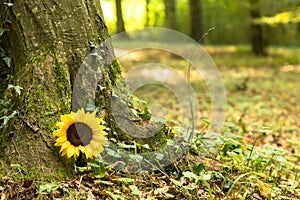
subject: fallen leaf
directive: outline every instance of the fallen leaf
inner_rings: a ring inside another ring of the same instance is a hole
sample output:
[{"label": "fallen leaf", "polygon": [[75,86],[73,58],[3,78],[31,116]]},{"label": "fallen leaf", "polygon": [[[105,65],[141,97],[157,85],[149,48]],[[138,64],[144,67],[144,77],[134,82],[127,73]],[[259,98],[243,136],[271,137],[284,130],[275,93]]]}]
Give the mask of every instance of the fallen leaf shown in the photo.
[{"label": "fallen leaf", "polygon": [[267,198],[271,193],[271,189],[269,185],[269,184],[263,182],[257,179],[252,182],[256,183],[258,186],[259,192],[262,197]]}]

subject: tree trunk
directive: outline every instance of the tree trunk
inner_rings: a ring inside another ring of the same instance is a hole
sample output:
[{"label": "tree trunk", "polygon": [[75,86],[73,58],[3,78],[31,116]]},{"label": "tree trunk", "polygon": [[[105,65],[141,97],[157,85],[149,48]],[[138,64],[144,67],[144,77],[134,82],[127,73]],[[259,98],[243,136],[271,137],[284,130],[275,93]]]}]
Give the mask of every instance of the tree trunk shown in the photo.
[{"label": "tree trunk", "polygon": [[166,27],[171,29],[176,30],[176,11],[175,0],[164,0],[165,10],[165,23]]},{"label": "tree trunk", "polygon": [[[251,44],[252,52],[257,56],[262,56],[266,55],[265,47],[264,43],[263,34],[263,26],[260,24],[258,24],[251,22]],[[259,8],[259,0],[250,0],[251,5],[250,12],[251,17],[252,21],[255,19],[260,18],[261,16]]]},{"label": "tree trunk", "polygon": [[202,10],[202,4],[201,0],[189,0],[190,18],[190,36],[197,41],[199,41],[201,38],[203,34],[203,29]]},{"label": "tree trunk", "polygon": [[149,8],[150,0],[146,0],[145,11],[146,15],[145,24],[146,27],[150,26],[150,22],[149,24],[150,18],[150,13]]},{"label": "tree trunk", "polygon": [[[117,33],[125,32],[125,24],[123,18],[122,5],[122,1],[120,0],[116,0],[116,7],[117,23]],[[125,33],[122,34],[122,35],[124,39],[128,39],[130,37]]]},{"label": "tree trunk", "polygon": [[[19,98],[10,89],[0,96],[5,96],[6,100],[14,103],[9,105],[9,109],[18,111],[18,115],[8,121],[8,123],[4,128],[0,129],[1,175],[6,175],[12,165],[17,166],[27,169],[25,175],[29,177],[38,177],[43,180],[51,178],[62,179],[72,174],[71,162],[59,156],[59,149],[53,146],[55,141],[52,137],[52,132],[56,129],[55,125],[61,114],[69,113],[71,109],[71,99],[76,99],[76,95],[72,97],[72,92],[77,72],[90,50],[89,41],[97,44],[109,37],[103,18],[100,1],[82,1],[78,0],[68,1],[57,1],[39,0],[35,1],[13,1],[13,6],[9,7],[7,16],[11,23],[6,28],[11,29],[2,36],[2,49],[12,58],[11,75],[10,83],[23,87]],[[119,65],[113,62],[114,56],[110,42],[106,40],[102,47],[105,51],[102,56],[108,70],[104,73],[106,90],[106,95],[110,95],[112,86],[121,72]],[[110,104],[109,100],[102,98],[99,102],[103,109],[108,108]],[[2,14],[6,7],[1,0],[0,10]],[[73,110],[81,106],[79,97],[78,100],[79,104],[73,103]],[[108,120],[109,126],[113,127],[113,120]],[[0,86],[6,88],[5,84]]]},{"label": "tree trunk", "polygon": [[122,10],[121,0],[116,0],[116,7],[117,23],[117,31],[118,33],[126,31],[125,30],[123,17]]}]

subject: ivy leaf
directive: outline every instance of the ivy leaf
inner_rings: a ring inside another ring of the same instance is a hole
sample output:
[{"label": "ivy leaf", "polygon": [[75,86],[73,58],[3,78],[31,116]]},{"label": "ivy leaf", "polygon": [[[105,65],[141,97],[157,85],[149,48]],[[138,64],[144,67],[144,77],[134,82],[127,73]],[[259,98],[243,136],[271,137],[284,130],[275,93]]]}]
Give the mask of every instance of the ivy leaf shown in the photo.
[{"label": "ivy leaf", "polygon": [[193,168],[195,173],[198,174],[203,170],[205,170],[205,167],[203,163],[201,162],[197,162],[195,163]]},{"label": "ivy leaf", "polygon": [[98,179],[93,182],[96,184],[100,184],[101,183],[107,185],[114,185],[114,183],[113,182],[101,180]]},{"label": "ivy leaf", "polygon": [[145,120],[150,120],[150,119],[152,115],[151,111],[147,106],[141,113],[141,117]]},{"label": "ivy leaf", "polygon": [[130,178],[118,178],[119,181],[123,182],[130,183],[134,182],[134,179]]},{"label": "ivy leaf", "polygon": [[19,96],[20,96],[21,92],[21,91],[23,88],[17,85],[18,86],[15,86],[11,84],[9,84],[7,88],[8,89],[12,88],[16,91]]},{"label": "ivy leaf", "polygon": [[175,196],[169,193],[164,193],[165,196],[170,198],[174,198]]},{"label": "ivy leaf", "polygon": [[11,58],[7,56],[6,56],[1,59],[4,61],[8,68],[12,67],[11,66]]},{"label": "ivy leaf", "polygon": [[183,176],[187,178],[192,179],[198,180],[199,177],[195,174],[189,171],[185,171],[187,172],[183,172]]},{"label": "ivy leaf", "polygon": [[0,29],[0,38],[2,36],[4,32],[9,31],[9,29],[1,28]]},{"label": "ivy leaf", "polygon": [[13,118],[18,112],[17,111],[13,111],[13,113],[8,116],[4,116],[0,118],[1,119],[3,119],[4,120],[3,125],[5,126],[11,118]]},{"label": "ivy leaf", "polygon": [[4,5],[7,5],[9,7],[13,6],[15,4],[8,2],[10,3],[4,3]]},{"label": "ivy leaf", "polygon": [[175,185],[180,187],[184,185],[180,182],[172,178],[169,180]]},{"label": "ivy leaf", "polygon": [[59,185],[54,183],[46,183],[39,186],[39,192],[43,192],[49,190],[55,190],[59,188]]},{"label": "ivy leaf", "polygon": [[139,196],[143,193],[134,185],[129,185],[129,187],[132,192],[132,194]]}]

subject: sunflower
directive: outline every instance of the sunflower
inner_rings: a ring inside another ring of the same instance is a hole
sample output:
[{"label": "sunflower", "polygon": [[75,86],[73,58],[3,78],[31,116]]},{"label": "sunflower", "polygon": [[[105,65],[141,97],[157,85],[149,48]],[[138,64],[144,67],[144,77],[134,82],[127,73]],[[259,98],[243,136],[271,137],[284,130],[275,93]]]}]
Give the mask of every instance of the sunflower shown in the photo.
[{"label": "sunflower", "polygon": [[61,122],[57,122],[56,126],[60,129],[53,131],[53,137],[58,137],[56,140],[55,146],[61,146],[60,152],[62,156],[67,155],[68,159],[74,156],[75,160],[79,155],[80,151],[85,154],[87,158],[92,158],[97,155],[104,150],[102,145],[107,143],[107,138],[104,136],[108,134],[104,130],[105,126],[100,125],[102,118],[95,118],[96,112],[89,113],[84,111],[83,109],[79,109],[76,113],[72,112],[61,116]]}]

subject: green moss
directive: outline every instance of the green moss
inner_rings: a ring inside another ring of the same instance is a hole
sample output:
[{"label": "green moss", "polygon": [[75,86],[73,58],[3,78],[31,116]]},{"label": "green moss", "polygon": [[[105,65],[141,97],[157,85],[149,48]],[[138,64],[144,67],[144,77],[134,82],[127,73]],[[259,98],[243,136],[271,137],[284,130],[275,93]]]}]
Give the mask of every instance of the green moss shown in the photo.
[{"label": "green moss", "polygon": [[162,148],[166,146],[167,139],[174,139],[175,134],[176,134],[174,129],[170,127],[166,126],[164,126],[161,130],[161,131],[151,138],[150,142],[150,146],[151,146],[153,150],[157,150]]},{"label": "green moss", "polygon": [[115,59],[112,64],[108,67],[108,73],[110,80],[113,86],[114,85],[115,85],[118,80],[119,79],[122,72],[122,69],[120,64],[117,59]]},{"label": "green moss", "polygon": [[69,81],[67,73],[64,69],[60,64],[57,64],[54,69],[55,77],[56,89],[57,94],[61,97],[70,96],[70,94]]}]

